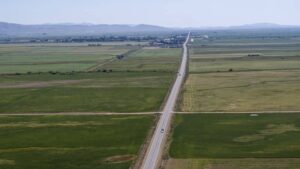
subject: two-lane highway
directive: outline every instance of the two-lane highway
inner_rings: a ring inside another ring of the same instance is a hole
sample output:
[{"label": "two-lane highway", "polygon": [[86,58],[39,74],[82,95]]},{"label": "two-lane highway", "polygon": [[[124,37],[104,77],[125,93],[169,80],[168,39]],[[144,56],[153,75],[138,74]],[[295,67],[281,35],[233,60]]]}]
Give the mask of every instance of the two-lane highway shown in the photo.
[{"label": "two-lane highway", "polygon": [[161,117],[158,123],[150,144],[145,158],[143,164],[142,169],[155,169],[160,161],[164,146],[164,144],[166,141],[167,135],[167,131],[168,131],[170,127],[171,119],[174,107],[175,107],[176,101],[186,74],[187,63],[188,59],[188,50],[187,45],[189,40],[190,34],[191,33],[189,33],[185,42],[183,45],[183,55],[182,60],[177,76],[175,83],[174,83],[171,91],[165,106],[162,113]]}]

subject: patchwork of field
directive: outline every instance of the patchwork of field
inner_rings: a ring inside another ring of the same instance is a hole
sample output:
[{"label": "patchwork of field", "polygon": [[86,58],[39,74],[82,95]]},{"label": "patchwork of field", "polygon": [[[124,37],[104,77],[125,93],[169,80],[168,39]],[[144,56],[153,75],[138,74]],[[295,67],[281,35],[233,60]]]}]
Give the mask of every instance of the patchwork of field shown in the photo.
[{"label": "patchwork of field", "polygon": [[232,39],[224,40],[220,39],[209,42],[199,40],[192,44],[191,52],[190,72],[194,73],[213,72],[228,71],[231,69],[235,71],[279,70],[300,69],[300,40],[296,41],[292,39],[288,40],[278,40],[269,41],[261,39],[256,39],[256,41],[249,39]]},{"label": "patchwork of field", "polygon": [[[254,34],[249,34],[246,38],[237,36],[239,35],[205,39],[205,38],[194,39],[190,46],[189,76],[184,86],[179,105],[179,111],[186,112],[204,112],[193,114],[176,114],[173,134],[169,151],[169,158],[166,169],[276,169],[295,169],[300,168],[300,125],[299,121],[300,101],[300,43],[299,38],[259,38]],[[271,112],[282,112],[280,115]],[[257,114],[250,112],[261,112]]]},{"label": "patchwork of field", "polygon": [[177,166],[184,165],[183,169],[188,168],[199,168],[199,169],[212,167],[214,169],[225,167],[230,168],[241,168],[243,166],[250,168],[288,168],[300,168],[300,148],[299,144],[300,138],[300,114],[295,113],[293,114],[202,114],[176,115],[174,132],[170,149],[170,156],[172,159],[168,165]]},{"label": "patchwork of field", "polygon": [[[280,57],[275,57],[253,58],[232,58],[226,59],[228,58],[216,59],[191,59],[190,70],[193,73],[204,73],[217,72],[240,71],[253,71],[276,70],[300,70],[300,57],[296,56],[292,56],[294,57],[286,57],[283,59]],[[218,56],[214,55],[212,56],[208,56],[213,58]]]},{"label": "patchwork of field", "polygon": [[129,56],[122,60],[115,62],[110,63],[112,64],[106,64],[103,68],[124,71],[154,71],[173,72],[177,71],[178,66],[180,62],[181,53],[181,49],[175,48],[168,49],[162,48],[144,48],[131,53]]},{"label": "patchwork of field", "polygon": [[[179,64],[180,60],[181,49],[141,48],[140,43],[123,42],[117,43],[118,42],[95,46],[89,46],[85,43],[79,44],[22,44],[0,45],[0,79],[0,95],[5,97],[0,97],[0,113],[19,113],[84,112],[154,112],[159,111]],[[123,55],[124,57],[118,59],[116,55]]]},{"label": "patchwork of field", "polygon": [[59,168],[78,169],[86,169],[90,168],[99,169],[128,169],[136,159],[141,145],[144,143],[151,126],[153,125],[155,119],[154,115],[149,115],[145,116],[37,116],[20,116],[0,117],[0,168],[11,169],[55,169]]},{"label": "patchwork of field", "polygon": [[17,76],[13,75],[0,76],[0,95],[5,97],[0,97],[0,113],[25,113],[54,112],[154,112],[159,110],[173,78],[173,73],[139,72],[114,72],[108,73],[94,72],[92,73],[58,74],[54,75],[48,74],[43,74],[21,75]]},{"label": "patchwork of field", "polygon": [[45,72],[54,71],[63,72],[80,71],[84,71],[95,65],[103,64],[114,58],[118,55],[126,53],[137,48],[136,46],[116,45],[111,45],[91,47],[86,44],[70,46],[66,45],[56,45],[58,46],[44,44],[44,46],[38,44],[33,46],[25,45],[22,46],[18,45],[0,45],[0,74],[24,73],[31,72]]},{"label": "patchwork of field", "polygon": [[[23,113],[74,113],[67,116],[35,116],[31,115],[25,116],[0,116],[0,168],[11,169],[30,169],[34,168],[53,169],[59,168],[78,169],[92,168],[99,169],[128,169],[137,159],[138,153],[156,119],[156,115],[133,115],[97,116],[93,115],[81,116],[77,113],[91,113],[98,112],[109,113],[157,112],[159,111],[175,75],[180,59],[181,49],[141,48],[140,43],[121,43],[110,43],[99,46],[88,46],[88,44],[32,44],[0,45],[0,96],[0,113],[4,114]],[[116,55],[123,55],[125,58],[118,59]]]},{"label": "patchwork of field", "polygon": [[300,89],[299,85],[300,65],[300,41],[296,39],[276,39],[272,40],[268,39],[237,39],[223,39],[221,38],[210,41],[197,39],[191,44],[190,57],[190,74],[183,91],[181,102],[179,107],[180,111],[189,112],[205,112],[209,111],[213,112],[220,111],[230,112],[273,111],[300,111]]}]

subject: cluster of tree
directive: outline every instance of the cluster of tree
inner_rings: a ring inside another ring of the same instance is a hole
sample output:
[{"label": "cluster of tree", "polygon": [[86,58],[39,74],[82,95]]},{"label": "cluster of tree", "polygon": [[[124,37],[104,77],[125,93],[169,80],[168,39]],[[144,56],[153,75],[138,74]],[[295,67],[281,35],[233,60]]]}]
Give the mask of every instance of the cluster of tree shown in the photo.
[{"label": "cluster of tree", "polygon": [[117,55],[116,58],[120,60],[121,60],[126,56],[122,55]]},{"label": "cluster of tree", "polygon": [[96,47],[103,46],[101,44],[88,44],[89,47]]},{"label": "cluster of tree", "polygon": [[159,39],[159,38],[154,41],[150,42],[150,45],[153,46],[161,47],[166,48],[178,48],[182,47],[182,45],[184,42],[186,38],[186,36],[180,35],[175,35],[161,39]]},{"label": "cluster of tree", "polygon": [[100,69],[102,70],[97,70],[97,72],[109,73],[114,71],[111,69]]},{"label": "cluster of tree", "polygon": [[185,34],[170,34],[166,35],[110,35],[88,36],[62,36],[44,37],[40,37],[8,38],[0,38],[0,43],[85,43],[90,43],[89,46],[100,46],[100,44],[95,44],[93,43],[102,42],[125,42],[129,41],[140,42],[149,42],[151,46],[170,47],[181,47],[181,46],[185,40],[186,36]]},{"label": "cluster of tree", "polygon": [[41,71],[37,72],[33,72],[29,71],[24,73],[19,73],[7,74],[5,75],[14,75],[18,76],[23,75],[27,75],[42,74],[60,75],[73,75],[77,73],[92,73],[94,72],[103,73],[101,72],[105,73],[109,73],[114,71],[111,69],[102,69],[100,70],[92,71],[88,72],[80,71],[74,71],[64,72],[56,71],[40,72]]},{"label": "cluster of tree", "polygon": [[107,36],[87,36],[67,37],[42,37],[22,38],[5,38],[0,40],[0,43],[71,43],[90,42],[119,42],[132,41],[143,42],[150,41],[154,41],[159,37],[151,36],[135,36],[113,35],[109,36],[105,35]]},{"label": "cluster of tree", "polygon": [[258,57],[262,55],[257,53],[252,53],[247,55],[249,56],[247,57]]}]

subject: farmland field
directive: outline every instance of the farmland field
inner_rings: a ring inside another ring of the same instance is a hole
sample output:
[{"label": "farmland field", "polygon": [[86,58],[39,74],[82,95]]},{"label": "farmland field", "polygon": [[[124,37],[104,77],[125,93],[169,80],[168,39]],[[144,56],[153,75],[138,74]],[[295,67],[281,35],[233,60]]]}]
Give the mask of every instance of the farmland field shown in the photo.
[{"label": "farmland field", "polygon": [[[10,114],[15,113],[62,113],[117,112],[121,113],[146,112],[159,112],[173,78],[180,60],[180,49],[163,49],[159,48],[147,49],[142,49],[138,43],[129,45],[125,42],[121,43],[116,42],[92,47],[87,44],[33,44],[0,45],[0,113]],[[101,169],[128,169],[137,158],[139,150],[156,119],[156,115],[149,115],[83,116],[69,115],[71,116],[0,116],[0,168],[11,169],[30,169],[34,168],[47,169],[65,168],[72,169],[86,169],[90,168]],[[125,55],[123,59],[117,59],[116,55]]]},{"label": "farmland field", "polygon": [[8,117],[0,116],[0,168],[7,169],[55,169],[59,168],[78,169],[128,169],[137,157],[139,149],[144,142],[150,129],[154,122],[155,117],[151,114],[146,116],[40,116],[36,117],[30,116],[12,116]]},{"label": "farmland field", "polygon": [[300,110],[300,89],[299,85],[300,65],[300,41],[296,39],[277,39],[271,40],[267,38],[263,39],[232,38],[224,39],[220,38],[212,41],[197,39],[191,44],[189,70],[190,74],[183,91],[179,110],[186,112],[214,112],[218,111],[231,112],[272,111],[296,111]]},{"label": "farmland field", "polygon": [[[174,134],[172,140],[170,151],[170,156],[173,160],[173,164],[177,162],[185,164],[185,168],[195,165],[189,168],[205,168],[204,166],[212,166],[217,169],[223,166],[229,166],[226,168],[239,168],[244,165],[252,163],[248,168],[265,168],[277,168],[300,168],[300,162],[300,148],[299,144],[300,138],[300,114],[261,114],[257,115],[245,114],[202,114],[176,115]],[[256,165],[260,163],[265,163],[265,165]],[[257,162],[255,158],[259,158]]]},{"label": "farmland field", "polygon": [[[277,169],[300,169],[300,125],[299,121],[300,101],[300,43],[299,38],[290,37],[278,38],[269,38],[264,33],[264,38],[258,38],[256,34],[247,34],[245,38],[232,32],[233,35],[208,38],[196,38],[190,45],[189,75],[183,89],[178,107],[179,112],[202,112],[202,114],[176,114],[173,134],[169,151],[169,158],[166,169]],[[251,112],[259,112],[259,114],[251,114]],[[282,114],[271,113],[276,111]]]},{"label": "farmland field", "polygon": [[[268,70],[278,70],[300,69],[300,41],[298,40],[296,41],[292,39],[288,40],[278,40],[268,41],[261,39],[257,39],[256,41],[252,41],[249,39],[236,39],[232,38],[225,41],[221,39],[212,41],[213,42],[207,42],[203,40],[196,39],[196,41],[190,45],[193,47],[191,49],[190,72],[195,73],[212,72],[227,71],[232,68],[235,71],[245,71]],[[251,54],[258,54],[258,56],[251,56]]]},{"label": "farmland field", "polygon": [[159,110],[173,78],[173,73],[141,72],[113,72],[109,73],[96,72],[92,73],[58,74],[54,75],[46,74],[18,75],[20,76],[10,75],[0,76],[0,95],[5,97],[0,97],[0,112],[5,113],[62,112],[146,112],[154,112]]},{"label": "farmland field", "polygon": [[292,70],[288,71],[252,71],[246,72],[216,73],[194,74],[190,74],[184,88],[183,99],[181,106],[181,111],[188,112],[188,111],[197,112],[215,112],[219,111],[223,112],[240,112],[263,111],[291,111],[300,110],[300,70]]},{"label": "farmland field", "polygon": [[24,45],[23,46],[17,45],[0,45],[0,74],[24,73],[31,72],[39,72],[58,71],[63,72],[80,71],[84,71],[93,66],[99,64],[103,63],[116,57],[116,55],[122,54],[127,52],[136,48],[135,46],[118,46],[120,45],[105,46],[89,47],[86,43],[85,47],[84,45],[79,46],[79,45],[72,46],[64,45],[66,46],[60,45],[55,46],[53,45],[48,45],[43,46],[39,45],[32,46]]},{"label": "farmland field", "polygon": [[108,64],[105,65],[104,68],[122,71],[128,71],[126,70],[135,71],[162,71],[175,72],[177,69],[180,62],[181,49],[175,48],[170,49],[158,48],[146,48],[139,50],[131,54],[126,58],[122,60]]},{"label": "farmland field", "polygon": [[[5,97],[0,97],[0,113],[25,113],[54,112],[154,112],[159,111],[178,66],[180,59],[180,49],[142,48],[139,43],[126,42],[106,43],[100,46],[89,46],[85,43],[63,44],[4,44],[0,45],[0,88],[0,95]],[[123,55],[125,58],[117,59],[116,55]]]}]

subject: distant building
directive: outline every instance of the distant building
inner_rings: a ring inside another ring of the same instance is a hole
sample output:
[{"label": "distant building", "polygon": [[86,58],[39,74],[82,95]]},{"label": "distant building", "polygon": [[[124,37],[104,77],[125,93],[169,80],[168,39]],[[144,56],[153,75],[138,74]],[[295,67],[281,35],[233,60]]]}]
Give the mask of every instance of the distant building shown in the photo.
[{"label": "distant building", "polygon": [[258,57],[262,55],[260,54],[257,53],[253,54],[248,54],[248,57]]}]

